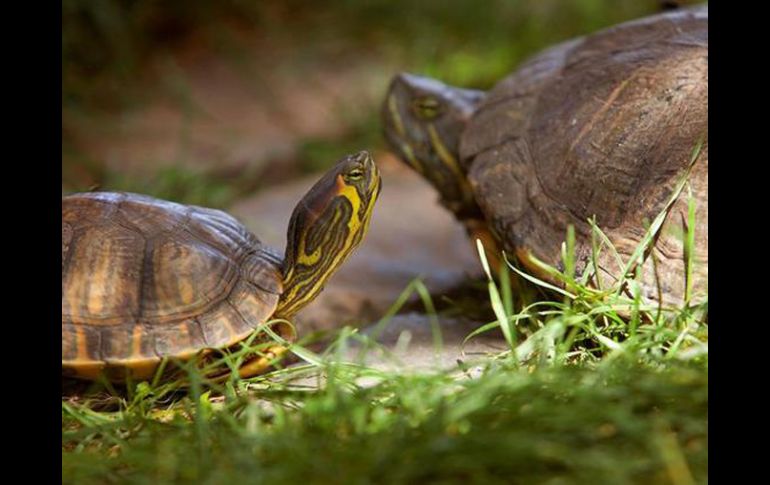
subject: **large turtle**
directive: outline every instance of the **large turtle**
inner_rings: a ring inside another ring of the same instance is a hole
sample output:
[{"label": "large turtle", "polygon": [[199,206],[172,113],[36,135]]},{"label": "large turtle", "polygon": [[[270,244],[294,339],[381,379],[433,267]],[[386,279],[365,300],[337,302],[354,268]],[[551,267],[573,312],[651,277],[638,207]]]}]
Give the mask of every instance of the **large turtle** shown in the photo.
[{"label": "large turtle", "polygon": [[[438,189],[442,203],[462,221],[473,236],[504,250],[527,269],[555,282],[536,260],[558,267],[568,225],[575,225],[577,270],[582,271],[590,261],[592,248],[590,218],[594,217],[626,263],[645,233],[645,221],[652,221],[664,209],[680,179],[689,171],[689,187],[682,191],[670,210],[641,275],[642,296],[652,301],[680,304],[685,294],[685,254],[682,233],[687,220],[687,200],[690,189],[697,204],[691,301],[702,300],[707,291],[708,85],[708,7],[704,6],[660,14],[618,25],[587,36],[561,43],[531,58],[488,92],[456,88],[432,79],[406,74],[395,76],[383,105],[385,136],[398,155]],[[599,255],[599,283],[605,288],[619,279],[623,270],[607,247]],[[693,152],[698,155],[691,167]]]},{"label": "large turtle", "polygon": [[[237,220],[222,211],[175,203],[130,193],[93,192],[70,195],[62,198],[62,375],[94,380],[101,374],[113,380],[144,379],[152,376],[163,357],[187,359],[214,349],[230,348],[250,335],[269,319],[288,319],[320,293],[327,280],[359,244],[365,235],[381,184],[377,168],[367,151],[343,158],[314,185],[296,207],[290,220],[285,256],[265,246]],[[238,370],[243,377],[255,374],[266,368],[270,355],[281,350],[280,346],[249,360]]]}]

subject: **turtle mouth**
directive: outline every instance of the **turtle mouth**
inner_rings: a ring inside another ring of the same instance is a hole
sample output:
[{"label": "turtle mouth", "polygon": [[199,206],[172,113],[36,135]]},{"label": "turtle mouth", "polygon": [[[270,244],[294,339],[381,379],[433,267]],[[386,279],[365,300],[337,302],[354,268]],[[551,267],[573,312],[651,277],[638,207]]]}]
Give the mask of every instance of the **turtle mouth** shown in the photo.
[{"label": "turtle mouth", "polygon": [[367,188],[371,198],[371,204],[378,198],[381,190],[381,176],[379,171],[372,157],[369,155],[365,162],[368,168],[370,175],[369,182]]},{"label": "turtle mouth", "polygon": [[420,161],[412,146],[405,137],[389,126],[386,126],[384,130],[384,136],[391,151],[395,153],[399,159],[407,164],[419,173],[424,174],[423,164]]},{"label": "turtle mouth", "polygon": [[395,80],[382,107],[382,115],[384,122],[383,134],[389,146],[400,158],[411,166],[416,170],[422,173],[421,167],[408,140],[407,133],[399,107],[399,103],[397,94],[393,92],[396,82]]}]

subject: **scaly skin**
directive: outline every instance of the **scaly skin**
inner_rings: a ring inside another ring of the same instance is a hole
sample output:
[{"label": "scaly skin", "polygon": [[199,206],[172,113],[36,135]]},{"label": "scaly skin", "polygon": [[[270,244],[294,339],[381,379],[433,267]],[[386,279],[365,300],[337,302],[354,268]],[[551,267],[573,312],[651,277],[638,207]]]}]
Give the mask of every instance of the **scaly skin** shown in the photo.
[{"label": "scaly skin", "polygon": [[[288,319],[310,302],[321,292],[328,279],[359,245],[367,232],[374,206],[381,189],[381,178],[372,158],[366,151],[344,158],[317,182],[297,205],[290,220],[287,238],[287,246],[282,268],[284,290],[280,298],[273,318]],[[269,348],[261,355],[244,363],[239,370],[240,377],[249,377],[263,372],[271,362],[287,350],[284,346],[278,345]]]},{"label": "scaly skin", "polygon": [[[137,194],[102,192],[66,196],[62,204],[62,376],[93,380],[102,377],[116,381],[151,379],[164,359],[195,360],[204,367],[219,357],[224,349],[237,349],[260,323],[270,320],[272,330],[290,342],[295,336],[287,320],[316,297],[330,277],[360,243],[366,233],[381,185],[379,173],[369,153],[363,152],[343,158],[317,182],[295,207],[289,226],[285,257],[260,244],[257,238],[232,217],[220,211],[183,205]],[[245,377],[263,372],[276,357],[287,350],[283,341],[249,357],[238,372]],[[228,375],[229,368],[216,368],[209,374],[213,379]],[[252,281],[257,296],[244,289],[243,280]],[[169,376],[180,370],[170,365]],[[265,340],[259,334],[255,343]],[[233,291],[241,291],[230,300]]]},{"label": "scaly skin", "polygon": [[367,231],[374,205],[381,188],[380,175],[370,155],[365,151],[340,161],[336,167],[324,175],[298,204],[290,220],[287,241],[287,247],[282,269],[284,289],[274,316],[278,318],[289,318],[318,295],[328,279],[361,242]]},{"label": "scaly skin", "polygon": [[481,91],[451,87],[433,79],[402,73],[395,77],[391,83],[382,111],[385,136],[391,146],[403,161],[420,174],[439,192],[441,203],[463,223],[471,240],[480,239],[486,250],[486,255],[492,268],[497,269],[501,264],[499,243],[491,232],[476,202],[467,177],[467,167],[459,157],[459,139],[469,120],[486,95]]}]

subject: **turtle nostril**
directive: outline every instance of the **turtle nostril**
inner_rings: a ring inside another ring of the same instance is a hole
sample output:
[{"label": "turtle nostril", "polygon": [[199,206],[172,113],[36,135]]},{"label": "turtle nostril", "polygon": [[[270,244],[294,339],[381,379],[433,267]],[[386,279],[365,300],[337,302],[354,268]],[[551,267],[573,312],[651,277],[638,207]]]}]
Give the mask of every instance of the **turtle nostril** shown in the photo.
[{"label": "turtle nostril", "polygon": [[364,166],[370,166],[373,162],[372,158],[368,151],[362,150],[353,157],[355,161],[360,163]]}]

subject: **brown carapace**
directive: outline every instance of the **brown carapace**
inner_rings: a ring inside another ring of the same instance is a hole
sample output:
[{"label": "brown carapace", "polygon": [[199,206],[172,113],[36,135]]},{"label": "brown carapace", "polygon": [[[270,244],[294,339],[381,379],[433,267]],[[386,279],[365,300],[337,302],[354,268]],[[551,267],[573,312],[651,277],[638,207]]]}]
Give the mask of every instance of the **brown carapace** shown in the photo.
[{"label": "brown carapace", "polygon": [[[462,221],[473,236],[487,226],[500,248],[532,272],[539,273],[535,259],[557,267],[562,263],[562,248],[569,224],[575,228],[577,272],[592,264],[592,230],[588,220],[594,217],[625,263],[643,239],[647,224],[661,214],[682,177],[689,174],[688,185],[670,209],[652,250],[648,251],[640,280],[643,299],[669,304],[704,301],[707,295],[708,213],[708,6],[677,10],[625,23],[557,45],[525,62],[488,92],[459,89],[431,79],[405,74],[395,76],[383,106],[385,136],[401,158],[430,181],[439,192],[442,203]],[[624,269],[609,247],[599,253],[594,284],[605,288],[618,281]],[[696,227],[687,227],[689,193],[696,204]],[[685,254],[684,234],[693,228],[695,236],[692,254]],[[699,153],[691,166],[693,152]]]},{"label": "brown carapace", "polygon": [[[312,188],[295,209],[289,229],[286,256],[267,247],[235,218],[218,210],[180,204],[131,193],[92,192],[70,195],[62,198],[62,375],[95,380],[101,375],[116,381],[150,378],[164,358],[185,360],[232,347],[248,337],[272,319],[287,319],[316,297],[329,277],[363,239],[380,189],[380,177],[374,162],[366,151],[342,159]],[[277,344],[243,365],[239,372],[246,377],[266,369],[271,356],[286,350]],[[294,337],[287,325],[274,327],[285,339]]]}]

